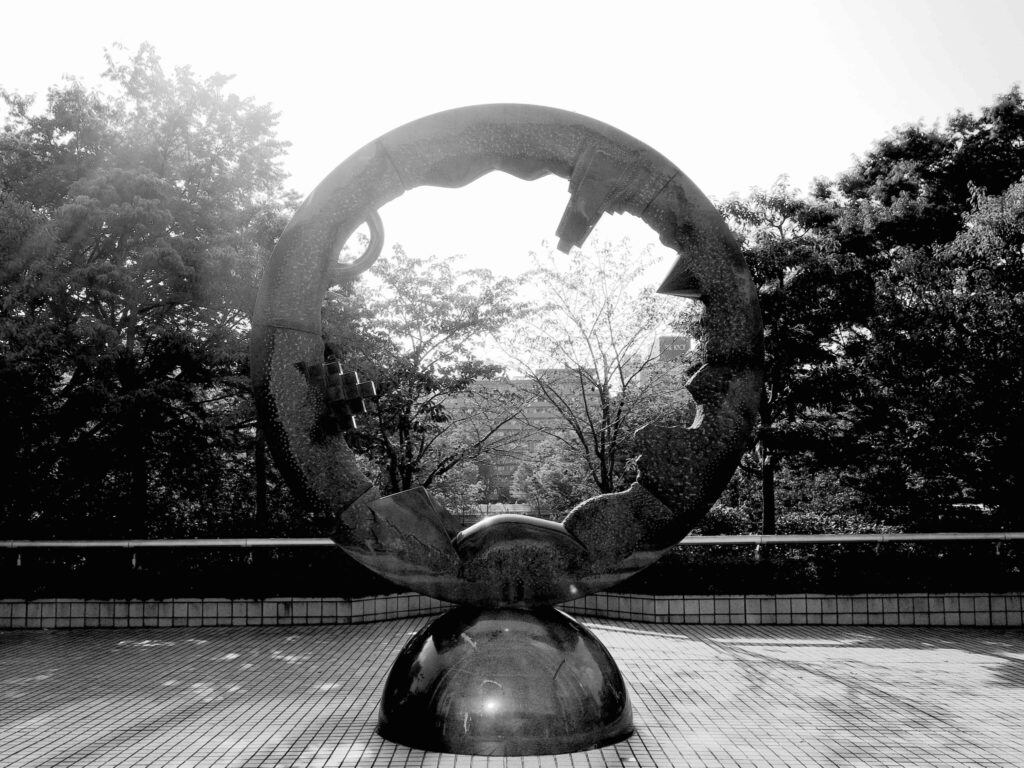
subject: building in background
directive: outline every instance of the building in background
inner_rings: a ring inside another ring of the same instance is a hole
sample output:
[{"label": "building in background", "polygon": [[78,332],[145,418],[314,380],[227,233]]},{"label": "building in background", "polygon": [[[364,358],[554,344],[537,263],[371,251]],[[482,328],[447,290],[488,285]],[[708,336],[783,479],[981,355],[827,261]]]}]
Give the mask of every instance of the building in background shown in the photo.
[{"label": "building in background", "polygon": [[[508,501],[512,478],[518,466],[532,457],[542,442],[553,437],[566,436],[572,428],[563,415],[567,408],[598,408],[600,403],[597,389],[588,385],[586,373],[566,368],[537,370],[535,378],[504,378],[476,381],[465,392],[449,397],[445,403],[446,411],[455,419],[475,418],[483,422],[502,423],[494,429],[484,452],[476,461],[479,478],[489,490],[485,501]],[[518,411],[512,419],[506,419],[510,407]]]},{"label": "building in background", "polygon": [[698,346],[697,341],[694,337],[687,334],[674,334],[670,335],[660,335],[655,338],[652,347],[652,351],[657,351],[655,356],[660,363],[670,363],[680,361],[691,353],[696,351]]},{"label": "building in background", "polygon": [[[452,418],[463,419],[475,418],[484,423],[500,424],[489,438],[486,449],[476,461],[478,478],[486,487],[486,502],[505,502],[510,500],[510,487],[517,468],[523,463],[533,460],[541,443],[549,439],[572,438],[572,425],[564,416],[569,410],[580,414],[587,409],[599,409],[601,405],[599,389],[593,384],[594,372],[567,368],[538,369],[536,377],[478,380],[466,391],[448,398],[444,406]],[[670,369],[678,368],[698,348],[695,339],[687,334],[663,334],[654,337],[632,363],[627,361],[624,368],[636,367],[636,385],[643,386],[645,381]],[[507,418],[510,407],[518,412],[512,419]]]}]

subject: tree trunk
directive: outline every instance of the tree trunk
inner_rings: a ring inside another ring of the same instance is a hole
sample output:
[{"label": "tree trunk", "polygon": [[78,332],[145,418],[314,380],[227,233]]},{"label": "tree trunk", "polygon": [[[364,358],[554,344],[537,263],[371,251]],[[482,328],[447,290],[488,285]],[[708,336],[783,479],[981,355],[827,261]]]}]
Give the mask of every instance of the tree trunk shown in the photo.
[{"label": "tree trunk", "polygon": [[145,441],[140,435],[134,442],[134,450],[130,462],[131,485],[130,483],[131,515],[126,533],[130,537],[139,537],[145,535],[144,526],[150,521],[148,488],[149,482],[149,475]]},{"label": "tree trunk", "polygon": [[761,449],[762,511],[762,535],[774,535],[776,530],[775,484],[774,477],[774,454],[762,444]]},{"label": "tree trunk", "polygon": [[255,527],[257,534],[265,535],[268,529],[269,521],[267,480],[267,466],[266,445],[261,427],[257,427],[256,431],[255,446]]}]

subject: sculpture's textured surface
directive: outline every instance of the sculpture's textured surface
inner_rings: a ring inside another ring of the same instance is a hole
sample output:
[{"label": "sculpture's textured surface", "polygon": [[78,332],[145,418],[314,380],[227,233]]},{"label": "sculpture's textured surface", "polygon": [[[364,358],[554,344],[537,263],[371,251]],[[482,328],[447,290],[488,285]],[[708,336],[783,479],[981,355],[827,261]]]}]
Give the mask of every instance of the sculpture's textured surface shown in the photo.
[{"label": "sculpture's textured surface", "polygon": [[[643,568],[679,541],[706,512],[730,477],[755,421],[762,377],[761,323],[755,288],[733,238],[716,210],[684,174],[657,152],[612,127],[573,113],[523,105],[491,105],[459,109],[427,117],[392,131],[362,149],[336,168],[302,205],[283,234],[265,274],[253,320],[252,375],[263,427],[281,469],[304,503],[339,520],[334,539],[356,559],[395,582],[438,598],[481,607],[529,607],[566,601],[609,586]],[[705,365],[686,385],[700,407],[694,425],[652,425],[641,432],[640,480],[625,492],[592,498],[571,511],[562,524],[549,524],[528,518],[487,520],[456,536],[450,518],[421,491],[382,499],[358,468],[342,437],[324,416],[357,412],[361,392],[355,384],[342,389],[312,384],[303,373],[323,361],[319,308],[334,277],[338,246],[364,221],[378,222],[374,211],[407,190],[423,185],[462,186],[495,169],[529,180],[552,173],[570,180],[570,200],[558,226],[561,249],[580,244],[604,212],[628,212],[643,219],[680,257],[660,290],[704,301]]]}]

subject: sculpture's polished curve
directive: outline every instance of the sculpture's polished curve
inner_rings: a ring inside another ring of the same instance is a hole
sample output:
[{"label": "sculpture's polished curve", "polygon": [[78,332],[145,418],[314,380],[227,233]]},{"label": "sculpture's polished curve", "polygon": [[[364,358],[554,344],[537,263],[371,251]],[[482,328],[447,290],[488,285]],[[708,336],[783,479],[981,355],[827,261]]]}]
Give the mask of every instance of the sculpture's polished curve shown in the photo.
[{"label": "sculpture's polished curve", "polygon": [[631,708],[620,673],[600,642],[586,628],[553,607],[527,611],[511,609],[483,611],[464,606],[446,614],[415,635],[400,653],[385,683],[379,723],[380,735],[419,749],[493,755],[551,754],[591,749],[619,740],[632,734]]},{"label": "sculpture's polished curve", "polygon": [[[705,513],[731,476],[756,418],[762,379],[761,325],[756,290],[733,237],[715,209],[684,174],[658,152],[610,126],[573,113],[525,105],[488,105],[442,112],[400,127],[361,149],[335,169],[304,202],[284,232],[265,273],[253,319],[251,369],[261,423],[279,466],[302,501],[313,509],[338,515],[334,539],[355,559],[393,581],[424,594],[477,607],[530,607],[560,603],[610,586],[646,566],[679,541]],[[495,169],[529,180],[552,173],[569,180],[570,200],[558,228],[561,249],[580,244],[604,212],[628,212],[641,218],[680,256],[660,290],[702,300],[705,364],[686,385],[699,407],[694,424],[654,424],[640,431],[639,481],[625,492],[593,497],[570,512],[562,523],[547,524],[528,518],[490,520],[456,535],[455,522],[420,489],[382,498],[360,471],[342,437],[325,422],[328,394],[305,378],[303,364],[324,360],[319,310],[330,282],[338,245],[387,202],[418,185],[461,186]]]}]

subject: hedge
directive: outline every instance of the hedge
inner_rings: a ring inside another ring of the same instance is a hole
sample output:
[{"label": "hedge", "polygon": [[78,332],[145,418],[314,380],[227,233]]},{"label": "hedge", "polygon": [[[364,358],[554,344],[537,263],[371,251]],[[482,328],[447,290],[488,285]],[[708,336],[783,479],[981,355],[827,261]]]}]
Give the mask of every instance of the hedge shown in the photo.
[{"label": "hedge", "polygon": [[[759,551],[748,546],[679,546],[643,572],[619,584],[614,591],[657,595],[822,593],[827,594],[933,592],[1024,591],[1024,542],[1001,543],[983,542],[789,545],[773,544]],[[269,597],[359,597],[405,591],[361,566],[335,548],[283,547],[251,550],[180,549],[25,549],[19,555],[13,550],[0,550],[0,598],[38,599],[51,597],[156,599],[178,597],[264,598]]]}]

